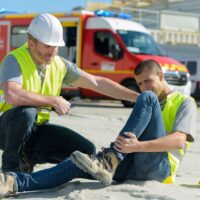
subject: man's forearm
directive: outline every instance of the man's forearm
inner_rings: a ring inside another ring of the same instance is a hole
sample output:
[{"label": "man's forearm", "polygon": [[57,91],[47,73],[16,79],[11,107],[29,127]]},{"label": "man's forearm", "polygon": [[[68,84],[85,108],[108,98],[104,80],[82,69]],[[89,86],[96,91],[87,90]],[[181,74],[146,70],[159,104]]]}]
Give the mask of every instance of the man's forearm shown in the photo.
[{"label": "man's forearm", "polygon": [[134,149],[134,152],[160,152],[171,151],[183,148],[185,144],[186,140],[186,134],[184,133],[176,132],[174,133],[164,137],[159,138],[154,140],[146,141],[141,141],[138,143],[138,147]]},{"label": "man's forearm", "polygon": [[6,102],[12,105],[18,106],[22,105],[35,106],[53,106],[55,102],[55,97],[51,96],[48,96],[35,93],[27,91],[21,88],[19,88],[12,90],[12,89],[8,91],[4,91],[5,95],[5,98]]},{"label": "man's forearm", "polygon": [[108,79],[100,78],[96,80],[98,81],[97,82],[98,86],[96,89],[98,90],[98,92],[117,99],[127,100],[133,102],[135,102],[139,93],[136,92],[126,88]]},{"label": "man's forearm", "polygon": [[116,99],[125,100],[133,102],[135,102],[139,94],[136,92],[126,88],[115,82],[107,78],[92,75],[85,72],[82,72],[80,77],[71,84],[76,87],[86,88],[94,91],[108,96]]}]

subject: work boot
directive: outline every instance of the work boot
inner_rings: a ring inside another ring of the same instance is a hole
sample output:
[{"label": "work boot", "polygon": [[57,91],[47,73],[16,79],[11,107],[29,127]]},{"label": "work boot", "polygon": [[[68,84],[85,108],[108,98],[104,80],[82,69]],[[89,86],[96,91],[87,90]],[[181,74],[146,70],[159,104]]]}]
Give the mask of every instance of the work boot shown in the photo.
[{"label": "work boot", "polygon": [[9,173],[3,173],[1,170],[0,173],[0,199],[4,198],[2,197],[7,197],[13,195],[15,193],[14,190],[14,177],[8,174]]},{"label": "work boot", "polygon": [[107,148],[100,152],[96,155],[89,155],[82,153],[78,151],[73,152],[70,156],[71,161],[78,167],[89,174],[94,178],[100,181],[104,184],[106,185],[110,185],[112,181],[112,179],[115,173],[116,169],[120,162],[119,160],[112,149]]}]

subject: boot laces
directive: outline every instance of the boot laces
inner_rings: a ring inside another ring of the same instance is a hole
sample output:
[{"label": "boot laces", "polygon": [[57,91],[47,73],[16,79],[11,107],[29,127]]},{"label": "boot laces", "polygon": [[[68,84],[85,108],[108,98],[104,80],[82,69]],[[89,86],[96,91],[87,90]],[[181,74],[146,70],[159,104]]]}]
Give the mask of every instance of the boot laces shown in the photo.
[{"label": "boot laces", "polygon": [[99,152],[95,155],[91,155],[89,156],[92,160],[97,162],[97,164],[99,167],[103,167],[105,169],[109,171],[112,171],[113,166],[112,161],[113,152],[109,149],[104,148],[103,150]]}]

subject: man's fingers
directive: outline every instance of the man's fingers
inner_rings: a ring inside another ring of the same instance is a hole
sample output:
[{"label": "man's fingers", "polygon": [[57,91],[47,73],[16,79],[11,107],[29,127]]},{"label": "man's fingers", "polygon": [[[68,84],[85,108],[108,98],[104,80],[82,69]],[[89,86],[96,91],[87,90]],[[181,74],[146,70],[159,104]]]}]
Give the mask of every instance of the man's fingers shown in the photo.
[{"label": "man's fingers", "polygon": [[71,103],[63,98],[64,97],[60,96],[58,97],[57,98],[57,103],[55,107],[54,107],[57,114],[59,115],[63,115],[68,113],[70,109]]},{"label": "man's fingers", "polygon": [[123,142],[118,140],[117,139],[114,143],[114,145],[119,147],[123,145]]},{"label": "man's fingers", "polygon": [[122,151],[119,147],[115,146],[114,145],[114,149],[118,151],[118,152],[122,152]]},{"label": "man's fingers", "polygon": [[124,147],[124,144],[119,143],[115,142],[114,143],[114,148],[118,150],[119,151],[120,150],[121,152]]},{"label": "man's fingers", "polygon": [[132,139],[136,138],[135,134],[131,132],[124,132],[124,134],[130,138],[134,138]]},{"label": "man's fingers", "polygon": [[122,136],[118,136],[116,140],[118,143],[123,144],[129,143],[129,139]]}]

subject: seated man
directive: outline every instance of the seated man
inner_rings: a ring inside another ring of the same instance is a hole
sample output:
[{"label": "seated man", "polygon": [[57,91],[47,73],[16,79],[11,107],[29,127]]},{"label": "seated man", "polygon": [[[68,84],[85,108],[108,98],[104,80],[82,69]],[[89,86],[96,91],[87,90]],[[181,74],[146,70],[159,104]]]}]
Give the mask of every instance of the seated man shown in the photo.
[{"label": "seated man", "polygon": [[179,164],[190,144],[194,139],[196,128],[197,109],[195,103],[192,98],[184,95],[178,92],[174,92],[165,81],[163,72],[159,64],[152,60],[146,60],[137,65],[135,72],[135,78],[142,92],[138,97],[133,110],[128,120],[114,143],[111,144],[110,148],[105,149],[96,155],[90,156],[77,151],[71,154],[70,159],[72,160],[67,159],[52,168],[29,174],[13,172],[0,173],[0,197],[5,197],[17,192],[29,191],[47,189],[61,185],[75,178],[80,178],[97,179],[107,185],[113,181],[135,180],[141,181],[154,180],[166,183],[174,183],[176,172]]}]

